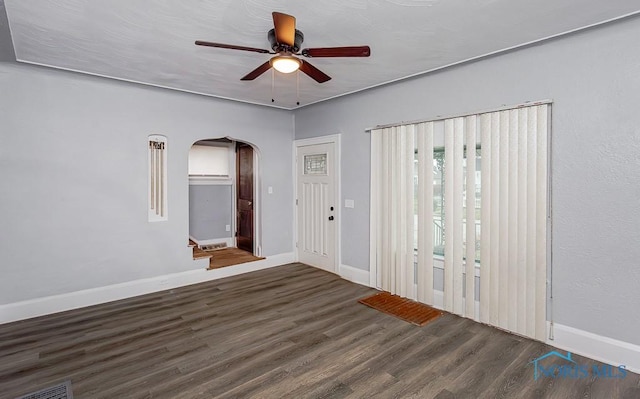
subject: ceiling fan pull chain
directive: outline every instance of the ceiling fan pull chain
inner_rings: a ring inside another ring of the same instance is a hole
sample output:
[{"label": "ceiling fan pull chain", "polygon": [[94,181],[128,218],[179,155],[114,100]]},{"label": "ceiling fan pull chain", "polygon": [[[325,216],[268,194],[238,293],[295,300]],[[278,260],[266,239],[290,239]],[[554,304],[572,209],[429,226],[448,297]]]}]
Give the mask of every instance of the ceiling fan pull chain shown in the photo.
[{"label": "ceiling fan pull chain", "polygon": [[297,98],[296,105],[300,106],[300,91],[299,89],[300,75],[299,71],[296,71],[296,82]]},{"label": "ceiling fan pull chain", "polygon": [[271,70],[272,74],[272,83],[271,87],[272,95],[272,103],[274,103],[275,102],[274,97],[274,90],[275,82],[274,84],[275,78],[275,73],[273,69]]}]

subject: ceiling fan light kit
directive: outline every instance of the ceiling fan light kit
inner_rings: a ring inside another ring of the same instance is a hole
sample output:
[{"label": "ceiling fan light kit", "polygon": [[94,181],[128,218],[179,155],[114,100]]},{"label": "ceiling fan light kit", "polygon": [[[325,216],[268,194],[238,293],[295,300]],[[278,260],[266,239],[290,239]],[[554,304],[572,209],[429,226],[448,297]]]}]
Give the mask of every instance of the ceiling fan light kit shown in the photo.
[{"label": "ceiling fan light kit", "polygon": [[298,58],[290,55],[279,55],[271,58],[270,63],[273,68],[277,71],[283,73],[288,74],[296,71],[300,68],[301,62]]},{"label": "ceiling fan light kit", "polygon": [[370,57],[370,46],[333,47],[327,48],[309,48],[300,50],[304,37],[303,33],[296,29],[295,17],[284,13],[272,12],[274,28],[268,31],[267,38],[273,51],[250,47],[202,41],[195,41],[196,45],[229,49],[276,55],[240,79],[243,80],[253,80],[272,68],[279,72],[287,74],[299,70],[319,83],[326,82],[332,78],[309,63],[298,58],[300,56],[311,58],[330,57]]}]

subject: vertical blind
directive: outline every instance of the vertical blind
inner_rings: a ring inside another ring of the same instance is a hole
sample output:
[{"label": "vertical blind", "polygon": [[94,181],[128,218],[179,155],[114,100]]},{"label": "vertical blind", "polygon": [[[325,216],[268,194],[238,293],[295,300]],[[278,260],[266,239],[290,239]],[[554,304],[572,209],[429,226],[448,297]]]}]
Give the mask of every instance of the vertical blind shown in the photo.
[{"label": "vertical blind", "polygon": [[372,136],[372,154],[375,153],[376,162],[371,166],[376,168],[373,174],[381,178],[370,181],[378,193],[394,193],[390,195],[380,195],[372,198],[378,205],[378,209],[384,209],[385,213],[379,213],[373,222],[376,226],[375,244],[370,247],[376,251],[375,256],[384,266],[378,276],[379,286],[385,290],[409,298],[415,299],[414,278],[414,257],[413,250],[414,220],[413,216],[414,210],[414,126],[399,126],[385,129]]},{"label": "vertical blind", "polygon": [[[371,266],[377,273],[378,288],[431,305],[438,305],[450,312],[487,323],[533,338],[544,340],[546,328],[547,220],[547,156],[549,103],[538,104],[460,117],[374,129],[371,134]],[[434,295],[434,157],[436,129],[443,132],[444,164],[443,212],[444,216],[444,270],[442,303],[437,304]],[[477,287],[476,268],[479,268],[479,283]],[[475,308],[479,300],[479,313]]]}]

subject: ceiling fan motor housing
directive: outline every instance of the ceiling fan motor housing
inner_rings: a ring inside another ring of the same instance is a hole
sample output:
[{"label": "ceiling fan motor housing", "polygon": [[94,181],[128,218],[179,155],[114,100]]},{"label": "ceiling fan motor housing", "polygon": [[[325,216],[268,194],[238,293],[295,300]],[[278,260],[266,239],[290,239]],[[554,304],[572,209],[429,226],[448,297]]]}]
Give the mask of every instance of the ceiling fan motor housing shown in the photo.
[{"label": "ceiling fan motor housing", "polygon": [[284,51],[290,52],[292,53],[296,53],[300,50],[302,42],[304,41],[304,36],[302,32],[296,29],[295,32],[294,46],[292,47],[285,44],[278,43],[276,37],[275,33],[275,29],[271,29],[268,33],[268,40],[270,44],[273,51],[277,53]]}]

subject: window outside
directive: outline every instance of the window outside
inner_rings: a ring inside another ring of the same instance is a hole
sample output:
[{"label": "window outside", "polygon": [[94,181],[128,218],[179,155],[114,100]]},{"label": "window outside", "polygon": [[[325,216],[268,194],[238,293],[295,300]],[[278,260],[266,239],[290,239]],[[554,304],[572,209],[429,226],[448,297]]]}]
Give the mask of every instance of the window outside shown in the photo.
[{"label": "window outside", "polygon": [[[444,148],[435,148],[433,156],[433,222],[432,224],[434,240],[433,245],[434,249],[433,254],[439,256],[444,256],[445,242],[445,230],[444,191],[445,185],[444,180],[446,171],[446,167],[444,159]],[[480,241],[481,217],[480,213],[481,181],[481,149],[477,147],[476,154],[475,193],[473,193],[475,200],[475,220],[471,222],[475,224],[476,237],[475,250],[476,254],[475,261],[479,263],[480,255]],[[418,164],[418,156],[417,151],[414,155],[414,182],[415,188],[414,193],[414,247],[417,248],[418,233],[417,226],[417,222]],[[467,164],[466,149],[465,147],[463,166],[464,179],[463,184],[463,226],[462,230],[463,236],[463,253],[466,254],[466,199],[468,194],[466,191],[466,173]]]}]

